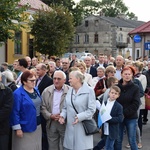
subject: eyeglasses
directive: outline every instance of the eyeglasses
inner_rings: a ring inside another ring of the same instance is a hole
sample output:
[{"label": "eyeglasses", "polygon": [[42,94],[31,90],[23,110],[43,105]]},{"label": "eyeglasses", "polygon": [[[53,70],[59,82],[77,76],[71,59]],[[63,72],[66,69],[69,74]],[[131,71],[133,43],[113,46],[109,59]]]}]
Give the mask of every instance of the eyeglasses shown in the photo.
[{"label": "eyeglasses", "polygon": [[61,79],[62,78],[58,78],[54,77],[53,80],[57,80],[60,81]]},{"label": "eyeglasses", "polygon": [[62,62],[62,64],[69,64],[66,62]]},{"label": "eyeglasses", "polygon": [[35,79],[33,80],[29,80],[28,78],[28,81],[33,82],[37,81]]}]

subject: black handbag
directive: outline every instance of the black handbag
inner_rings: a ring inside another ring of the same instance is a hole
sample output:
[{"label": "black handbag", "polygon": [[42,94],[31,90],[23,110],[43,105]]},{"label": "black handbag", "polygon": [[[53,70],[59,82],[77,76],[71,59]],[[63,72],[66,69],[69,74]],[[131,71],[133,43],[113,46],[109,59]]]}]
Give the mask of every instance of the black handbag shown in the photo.
[{"label": "black handbag", "polygon": [[[96,123],[94,119],[93,118],[89,120],[83,120],[82,123],[83,127],[85,131],[85,134],[88,135],[92,135],[98,132],[99,132],[99,130]],[[71,102],[74,109],[77,114],[78,114],[78,112],[75,107],[73,103],[72,98],[73,91],[72,89],[71,98]]]}]

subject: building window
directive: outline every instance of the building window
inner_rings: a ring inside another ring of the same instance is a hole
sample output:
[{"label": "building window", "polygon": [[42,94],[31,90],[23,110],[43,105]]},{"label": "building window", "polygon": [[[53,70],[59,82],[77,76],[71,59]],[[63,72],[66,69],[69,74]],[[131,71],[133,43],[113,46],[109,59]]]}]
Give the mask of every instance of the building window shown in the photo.
[{"label": "building window", "polygon": [[123,35],[120,33],[118,37],[118,42],[123,42]]},{"label": "building window", "polygon": [[127,37],[127,43],[130,44],[130,37]]},{"label": "building window", "polygon": [[75,43],[78,44],[79,44],[79,35],[77,33],[75,36]]},{"label": "building window", "polygon": [[22,54],[22,43],[21,45],[22,37],[22,32],[16,32],[15,35],[15,42],[14,46],[15,52],[13,53],[18,54]]},{"label": "building window", "polygon": [[86,20],[85,23],[85,27],[88,27],[88,20]]},{"label": "building window", "polygon": [[94,36],[94,43],[98,43],[98,35],[97,32]]},{"label": "building window", "polygon": [[89,35],[87,34],[85,34],[84,39],[84,43],[89,43]]},{"label": "building window", "polygon": [[98,20],[95,20],[95,26],[98,26]]}]

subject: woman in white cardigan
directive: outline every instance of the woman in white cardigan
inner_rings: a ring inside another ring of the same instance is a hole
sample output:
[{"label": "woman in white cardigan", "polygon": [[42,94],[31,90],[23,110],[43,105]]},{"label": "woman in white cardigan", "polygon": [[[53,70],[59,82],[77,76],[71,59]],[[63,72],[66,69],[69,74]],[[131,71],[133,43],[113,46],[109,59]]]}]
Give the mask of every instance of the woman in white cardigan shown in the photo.
[{"label": "woman in white cardigan", "polygon": [[[142,74],[143,66],[144,66],[143,62],[137,61],[134,63],[135,70],[136,72],[134,78],[138,79],[141,83],[144,91],[145,91],[147,85],[147,81],[146,76]],[[139,109],[141,110],[139,110],[139,114],[138,125],[140,130],[140,134],[139,138],[136,139],[140,139],[138,141],[138,148],[142,148],[141,140],[142,132],[142,112],[145,108],[145,96],[144,96],[140,98],[141,102],[141,105]]]}]

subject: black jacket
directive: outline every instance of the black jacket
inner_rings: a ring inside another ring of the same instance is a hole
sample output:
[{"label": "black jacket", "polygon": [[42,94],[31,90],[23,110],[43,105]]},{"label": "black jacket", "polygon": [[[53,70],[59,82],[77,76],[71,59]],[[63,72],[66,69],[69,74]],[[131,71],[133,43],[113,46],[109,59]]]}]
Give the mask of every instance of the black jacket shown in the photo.
[{"label": "black jacket", "polygon": [[146,93],[148,90],[149,88],[150,90],[150,70],[148,70],[142,73],[146,76],[147,82]]},{"label": "black jacket", "polygon": [[40,93],[41,95],[42,93],[46,87],[47,87],[53,84],[53,80],[46,74],[45,75],[42,79],[38,86],[38,89]]},{"label": "black jacket", "polygon": [[97,77],[97,69],[95,67],[91,66],[90,69],[90,73],[92,76],[93,77]]},{"label": "black jacket", "polygon": [[140,105],[140,96],[139,87],[131,81],[128,81],[130,82],[126,85],[122,85],[123,80],[122,79],[120,80],[118,85],[121,90],[120,97],[116,100],[123,106],[123,110],[124,118],[131,119],[136,119],[138,118],[137,111]]},{"label": "black jacket", "polygon": [[11,89],[7,87],[5,87],[0,81],[0,135],[8,135],[9,133],[10,126],[9,123],[9,117],[12,109],[13,101],[13,94]]}]

